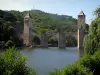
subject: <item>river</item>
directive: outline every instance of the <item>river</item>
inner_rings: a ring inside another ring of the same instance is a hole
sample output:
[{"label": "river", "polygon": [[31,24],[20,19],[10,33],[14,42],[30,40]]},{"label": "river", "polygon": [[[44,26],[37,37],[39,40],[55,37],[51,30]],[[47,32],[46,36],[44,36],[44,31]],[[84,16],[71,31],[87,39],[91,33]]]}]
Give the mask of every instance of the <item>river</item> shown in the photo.
[{"label": "river", "polygon": [[35,69],[38,75],[49,75],[49,72],[54,70],[56,68],[61,69],[68,65],[73,63],[77,61],[82,55],[83,57],[83,50],[79,50],[75,47],[72,47],[71,49],[71,47],[63,49],[59,49],[56,47],[51,47],[49,48],[39,48],[29,49],[27,48],[26,50],[26,48],[22,50],[21,51],[23,55],[27,56],[27,60],[26,64],[27,63],[26,65]]}]

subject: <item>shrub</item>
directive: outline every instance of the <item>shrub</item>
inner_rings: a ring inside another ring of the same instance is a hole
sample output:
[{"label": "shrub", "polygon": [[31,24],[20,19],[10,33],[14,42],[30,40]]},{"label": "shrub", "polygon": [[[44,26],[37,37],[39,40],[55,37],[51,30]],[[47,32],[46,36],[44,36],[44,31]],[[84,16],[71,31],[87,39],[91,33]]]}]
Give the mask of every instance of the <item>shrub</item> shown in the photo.
[{"label": "shrub", "polygon": [[63,70],[55,69],[54,71],[50,72],[50,75],[65,75]]},{"label": "shrub", "polygon": [[12,40],[8,40],[5,44],[6,49],[7,48],[10,47],[15,46],[14,42]]},{"label": "shrub", "polygon": [[79,64],[84,66],[85,67],[90,71],[94,74],[92,75],[96,75],[100,74],[100,70],[99,72],[100,68],[100,51],[98,51],[93,55],[87,55],[83,57],[83,58],[78,61]]},{"label": "shrub", "polygon": [[79,63],[74,63],[76,64],[73,64],[64,68],[65,69],[59,70],[57,69],[51,72],[50,71],[50,75],[92,75],[92,73],[88,71],[88,69],[83,66],[78,64]]},{"label": "shrub", "polygon": [[0,75],[36,75],[36,71],[35,73],[34,69],[32,69],[26,66],[25,65],[26,58],[22,56],[20,52],[16,51],[16,48],[12,47],[13,48],[10,48],[3,52],[0,56]]},{"label": "shrub", "polygon": [[49,39],[49,43],[53,44],[57,44],[58,42],[58,40],[54,37],[50,37]]},{"label": "shrub", "polygon": [[91,72],[88,71],[87,68],[83,67],[85,66],[80,65],[77,63],[73,64],[72,65],[68,67],[63,69],[65,74],[63,75],[91,75]]}]

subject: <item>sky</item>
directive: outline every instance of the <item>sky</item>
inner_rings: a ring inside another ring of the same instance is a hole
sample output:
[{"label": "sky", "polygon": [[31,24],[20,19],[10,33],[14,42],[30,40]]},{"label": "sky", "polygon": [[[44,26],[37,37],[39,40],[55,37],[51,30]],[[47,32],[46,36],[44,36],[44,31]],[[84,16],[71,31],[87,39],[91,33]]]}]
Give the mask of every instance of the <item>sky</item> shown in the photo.
[{"label": "sky", "polygon": [[0,9],[3,10],[18,10],[20,11],[29,10],[33,9],[32,10],[38,9],[36,10],[41,10],[45,12],[57,14],[62,15],[67,15],[71,16],[75,18],[77,18],[77,16],[81,10],[85,13],[86,17],[86,23],[90,24],[94,17],[93,15],[93,11],[100,5],[100,0],[0,0]]}]

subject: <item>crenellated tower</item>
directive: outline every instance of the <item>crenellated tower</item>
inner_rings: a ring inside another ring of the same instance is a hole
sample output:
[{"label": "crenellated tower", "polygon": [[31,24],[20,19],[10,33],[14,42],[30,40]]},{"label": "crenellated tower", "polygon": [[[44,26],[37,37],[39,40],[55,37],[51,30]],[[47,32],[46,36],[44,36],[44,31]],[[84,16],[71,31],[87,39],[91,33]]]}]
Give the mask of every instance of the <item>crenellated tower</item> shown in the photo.
[{"label": "crenellated tower", "polygon": [[32,31],[31,26],[32,28],[32,23],[29,13],[24,17],[24,29],[23,34],[24,32],[24,39],[23,37],[24,43],[27,47],[28,46],[32,45]]},{"label": "crenellated tower", "polygon": [[85,21],[85,17],[86,17],[83,11],[81,11],[78,15],[77,26],[78,24],[78,48],[83,48],[83,42],[85,34],[86,26],[84,25],[86,25]]}]

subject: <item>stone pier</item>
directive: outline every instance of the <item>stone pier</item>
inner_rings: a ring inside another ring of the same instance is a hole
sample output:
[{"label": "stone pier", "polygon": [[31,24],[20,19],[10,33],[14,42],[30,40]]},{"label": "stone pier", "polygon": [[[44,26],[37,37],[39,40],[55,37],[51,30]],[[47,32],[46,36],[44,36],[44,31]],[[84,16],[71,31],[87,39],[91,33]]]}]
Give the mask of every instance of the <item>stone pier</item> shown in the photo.
[{"label": "stone pier", "polygon": [[79,49],[83,48],[83,43],[85,34],[84,33],[84,29],[82,27],[78,29],[78,47]]},{"label": "stone pier", "polygon": [[40,37],[41,41],[41,47],[46,48],[48,47],[48,38],[46,34],[47,33],[41,33]]},{"label": "stone pier", "polygon": [[83,48],[83,42],[85,34],[86,29],[85,16],[84,12],[82,10],[78,15],[78,21],[77,26],[78,24],[78,47],[79,49]]},{"label": "stone pier", "polygon": [[66,46],[66,42],[64,33],[60,32],[58,34],[59,38],[58,39],[58,47],[61,48],[65,48]]}]

